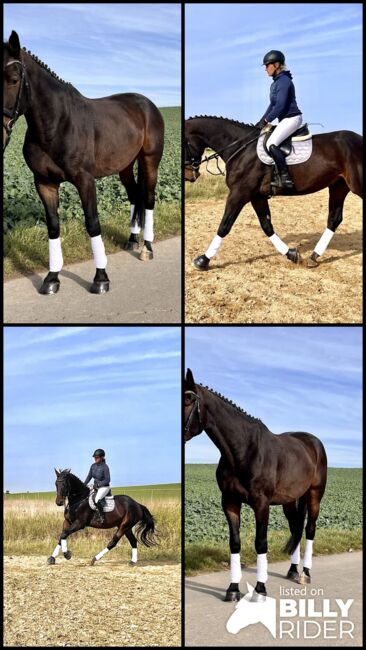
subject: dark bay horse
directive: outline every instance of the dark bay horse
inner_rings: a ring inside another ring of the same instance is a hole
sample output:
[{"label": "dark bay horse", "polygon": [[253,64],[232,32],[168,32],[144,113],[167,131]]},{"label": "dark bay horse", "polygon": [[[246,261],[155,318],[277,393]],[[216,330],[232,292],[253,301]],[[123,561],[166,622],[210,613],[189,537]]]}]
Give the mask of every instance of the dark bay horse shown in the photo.
[{"label": "dark bay horse", "polygon": [[[109,290],[109,279],[105,270],[107,263],[97,210],[95,179],[118,173],[131,205],[131,235],[126,247],[132,250],[138,248],[138,234],[144,226],[144,244],[140,256],[143,261],[152,260],[153,216],[158,169],[164,147],[164,123],[160,112],[149,99],[139,94],[127,93],[96,99],[88,99],[70,84],[63,81],[35,56],[21,48],[18,35],[13,30],[8,43],[4,43],[4,97],[3,120],[4,150],[10,139],[11,131],[19,115],[24,114],[28,126],[23,147],[24,157],[34,176],[34,183],[45,209],[49,240],[50,270],[39,292],[43,294],[57,293],[60,283],[58,275],[63,265],[58,211],[60,183],[67,181],[75,186],[80,196],[96,268],[96,274],[91,287],[91,293],[104,293]],[[133,170],[135,161],[139,163],[136,183]],[[108,58],[104,64],[108,72]]]},{"label": "dark bay horse", "polygon": [[[289,525],[291,536],[286,546],[287,552],[291,554],[291,565],[286,577],[302,584],[310,583],[310,569],[312,565],[312,549],[321,500],[325,490],[327,475],[327,459],[324,447],[320,440],[310,433],[293,432],[274,435],[260,420],[250,416],[221,395],[208,388],[195,383],[192,372],[188,369],[185,380],[185,400],[184,405],[185,423],[184,442],[205,431],[222,454],[215,474],[222,494],[222,506],[229,525],[231,560],[231,580],[224,601],[240,600],[239,584],[241,577],[240,552],[240,520],[241,504],[246,503],[254,510],[256,525],[255,547],[257,555],[257,583],[251,599],[256,602],[265,600],[267,575],[267,533],[270,505],[281,505]],[[303,573],[299,576],[298,567],[300,560],[300,544],[307,514],[305,555],[303,561]]]},{"label": "dark bay horse", "polygon": [[[100,528],[107,529],[117,527],[116,532],[107,546],[90,560],[92,565],[109,551],[116,546],[124,534],[132,547],[132,555],[131,564],[137,564],[137,539],[148,547],[156,545],[155,536],[156,535],[154,518],[147,508],[130,497],[125,495],[115,495],[115,508],[110,512],[104,512],[104,521],[101,525],[96,518],[96,513],[89,505],[89,490],[79,478],[72,474],[70,470],[55,470],[56,476],[56,504],[60,506],[65,505],[65,498],[69,501],[65,508],[63,529],[61,533],[56,547],[52,555],[47,560],[47,564],[55,564],[55,560],[61,549],[66,559],[71,559],[71,553],[67,547],[67,538],[73,533],[86,527]],[[132,531],[134,525],[136,536]]]},{"label": "dark bay horse", "polygon": [[[301,260],[298,250],[289,248],[279,237],[273,229],[268,201],[270,195],[271,165],[264,164],[257,156],[256,147],[260,132],[255,126],[220,117],[199,116],[187,119],[185,123],[185,180],[193,182],[199,177],[199,169],[205,148],[210,148],[219,153],[226,164],[226,183],[229,189],[224,213],[216,235],[205,253],[194,260],[194,266],[201,271],[207,271],[212,257],[217,254],[223,240],[229,233],[244,206],[250,201],[263,230],[279,252],[295,263]],[[329,187],[329,207],[327,227],[308,260],[308,266],[313,267],[317,266],[319,256],[323,254],[337,228],[341,224],[344,201],[350,191],[362,197],[362,179],[363,137],[351,131],[343,130],[313,136],[313,148],[309,161],[289,166],[289,172],[296,188],[291,195],[303,195],[312,193]]]}]

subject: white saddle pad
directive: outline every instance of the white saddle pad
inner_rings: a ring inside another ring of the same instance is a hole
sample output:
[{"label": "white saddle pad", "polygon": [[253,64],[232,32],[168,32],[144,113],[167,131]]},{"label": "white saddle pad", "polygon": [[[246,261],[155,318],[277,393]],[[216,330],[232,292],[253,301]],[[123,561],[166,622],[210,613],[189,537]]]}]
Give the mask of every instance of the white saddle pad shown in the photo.
[{"label": "white saddle pad", "polygon": [[[286,163],[289,165],[297,164],[305,162],[310,158],[312,151],[312,138],[309,139],[296,141],[292,140],[292,150],[290,154],[286,157]],[[274,164],[273,159],[268,155],[264,149],[263,145],[264,135],[259,138],[257,145],[257,154],[261,161],[266,164]]]},{"label": "white saddle pad", "polygon": [[[115,501],[113,496],[111,497],[104,497],[105,501],[106,501],[106,505],[103,506],[103,511],[106,512],[112,512],[115,506]],[[93,496],[91,493],[89,496],[89,504],[91,508],[92,509],[96,511],[97,507],[94,503]]]}]

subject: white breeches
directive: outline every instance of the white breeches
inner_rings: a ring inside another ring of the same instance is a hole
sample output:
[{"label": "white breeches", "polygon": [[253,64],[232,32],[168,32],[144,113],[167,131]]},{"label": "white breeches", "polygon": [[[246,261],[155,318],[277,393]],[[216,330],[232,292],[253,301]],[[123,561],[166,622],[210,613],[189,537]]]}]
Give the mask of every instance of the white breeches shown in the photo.
[{"label": "white breeches", "polygon": [[106,486],[108,487],[104,487],[98,488],[98,490],[95,497],[95,502],[97,502],[101,499],[109,492],[110,488],[110,486]]},{"label": "white breeches", "polygon": [[277,146],[280,144],[290,135],[300,127],[302,123],[302,115],[295,116],[282,119],[276,127],[270,136],[266,144],[267,150],[272,144]]}]

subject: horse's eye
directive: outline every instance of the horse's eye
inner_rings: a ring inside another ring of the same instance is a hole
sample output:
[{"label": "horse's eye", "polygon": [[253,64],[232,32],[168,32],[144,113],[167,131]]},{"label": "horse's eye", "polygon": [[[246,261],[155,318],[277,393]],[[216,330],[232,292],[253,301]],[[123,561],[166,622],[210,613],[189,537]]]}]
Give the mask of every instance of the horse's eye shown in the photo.
[{"label": "horse's eye", "polygon": [[10,84],[12,85],[16,85],[18,83],[18,79],[17,78],[13,78],[12,80],[11,78]]}]

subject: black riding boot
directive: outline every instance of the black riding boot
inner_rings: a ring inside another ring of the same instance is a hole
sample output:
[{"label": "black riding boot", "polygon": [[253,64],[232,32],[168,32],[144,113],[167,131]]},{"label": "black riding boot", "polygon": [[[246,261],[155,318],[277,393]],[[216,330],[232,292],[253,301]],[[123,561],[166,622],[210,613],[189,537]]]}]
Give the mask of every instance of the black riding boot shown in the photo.
[{"label": "black riding boot", "polygon": [[278,187],[282,187],[285,189],[293,189],[294,185],[292,180],[289,175],[285,158],[284,154],[278,146],[272,145],[269,148],[269,152],[275,163],[276,168],[279,181],[278,183],[274,181],[270,183],[273,186]]},{"label": "black riding boot", "polygon": [[103,506],[101,502],[99,501],[94,504],[97,506],[96,516],[97,514],[98,523],[103,524],[104,522],[104,517]]}]

